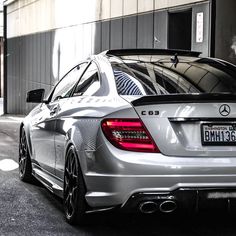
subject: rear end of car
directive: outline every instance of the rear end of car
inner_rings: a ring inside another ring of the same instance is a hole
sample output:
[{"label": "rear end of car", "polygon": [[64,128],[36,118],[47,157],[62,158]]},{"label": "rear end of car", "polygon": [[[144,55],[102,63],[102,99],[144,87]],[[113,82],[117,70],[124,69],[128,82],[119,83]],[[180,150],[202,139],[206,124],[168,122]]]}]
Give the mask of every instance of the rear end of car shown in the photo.
[{"label": "rear end of car", "polygon": [[[236,67],[226,62],[214,59],[196,57],[196,53],[179,52],[173,53],[138,53],[111,51],[107,53],[112,66],[119,95],[130,104],[130,109],[112,114],[105,118],[101,123],[101,131],[98,137],[98,148],[96,152],[96,157],[102,164],[102,168],[88,174],[88,186],[96,190],[87,194],[87,201],[93,206],[119,206],[123,209],[132,210],[138,210],[145,213],[151,213],[159,210],[163,212],[170,212],[183,208],[193,211],[207,207],[211,205],[229,210],[236,207],[236,104]],[[96,185],[92,182],[96,176]]]}]

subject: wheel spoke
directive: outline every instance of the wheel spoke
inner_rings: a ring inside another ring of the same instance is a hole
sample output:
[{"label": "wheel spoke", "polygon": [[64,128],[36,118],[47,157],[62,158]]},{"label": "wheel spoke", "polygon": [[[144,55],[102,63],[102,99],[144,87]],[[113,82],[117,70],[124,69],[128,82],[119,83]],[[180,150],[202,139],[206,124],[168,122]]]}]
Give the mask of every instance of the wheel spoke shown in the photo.
[{"label": "wheel spoke", "polygon": [[71,192],[71,198],[72,202],[75,202],[76,201],[77,193],[77,186],[73,188]]},{"label": "wheel spoke", "polygon": [[65,173],[68,174],[69,174],[70,171],[69,170],[67,166],[65,169]]},{"label": "wheel spoke", "polygon": [[21,163],[19,166],[19,170],[22,175],[23,172],[23,168]]},{"label": "wheel spoke", "polygon": [[66,197],[65,201],[65,205],[67,205],[69,201],[70,196],[69,193]]},{"label": "wheel spoke", "polygon": [[70,174],[72,170],[71,169],[71,157],[69,155],[68,160],[67,166],[68,172]]},{"label": "wheel spoke", "polygon": [[73,154],[71,158],[70,167],[71,172],[72,174],[74,170],[73,166],[74,162],[74,157]]},{"label": "wheel spoke", "polygon": [[21,166],[21,173],[23,174],[25,170],[25,161],[22,161]]},{"label": "wheel spoke", "polygon": [[22,148],[21,146],[19,152],[20,156],[22,156],[23,155]]},{"label": "wheel spoke", "polygon": [[22,158],[22,166],[24,170],[25,168],[26,161],[25,158]]},{"label": "wheel spoke", "polygon": [[78,178],[77,174],[72,174],[73,183],[74,181],[76,183],[77,178]]},{"label": "wheel spoke", "polygon": [[75,209],[75,203],[72,198],[72,196],[71,194],[70,201],[71,213],[72,215]]},{"label": "wheel spoke", "polygon": [[69,193],[65,201],[66,211],[67,209],[67,214],[70,215],[71,213],[70,199],[70,195]]},{"label": "wheel spoke", "polygon": [[68,193],[69,189],[69,181],[66,177],[65,180],[65,189],[64,190],[66,195]]}]

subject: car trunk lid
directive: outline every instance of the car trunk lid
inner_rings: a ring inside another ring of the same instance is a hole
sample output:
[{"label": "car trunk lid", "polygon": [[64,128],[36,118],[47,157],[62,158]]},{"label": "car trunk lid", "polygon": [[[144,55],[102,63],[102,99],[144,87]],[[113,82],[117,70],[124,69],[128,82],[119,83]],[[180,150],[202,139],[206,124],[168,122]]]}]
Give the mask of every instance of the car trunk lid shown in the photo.
[{"label": "car trunk lid", "polygon": [[184,94],[152,96],[146,96],[136,99],[131,102],[140,118],[145,125],[160,150],[164,155],[173,156],[205,156],[210,157],[235,156],[236,148],[236,94],[222,94]]}]

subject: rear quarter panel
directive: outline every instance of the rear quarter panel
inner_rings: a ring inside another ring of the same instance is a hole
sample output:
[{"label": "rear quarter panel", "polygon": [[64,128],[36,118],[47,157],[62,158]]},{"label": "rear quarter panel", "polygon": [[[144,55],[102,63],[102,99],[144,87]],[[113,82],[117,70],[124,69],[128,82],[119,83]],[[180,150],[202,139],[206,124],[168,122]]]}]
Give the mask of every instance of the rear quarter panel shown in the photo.
[{"label": "rear quarter panel", "polygon": [[95,154],[98,147],[98,136],[101,120],[107,117],[131,118],[133,117],[137,118],[137,115],[132,106],[124,100],[118,96],[116,97],[104,97],[100,96],[96,97],[86,97],[81,96],[68,99],[67,103],[64,103],[59,112],[57,118],[55,137],[56,159],[56,176],[63,180],[66,151],[70,145],[75,145],[82,171],[85,174],[89,169],[90,164],[95,162]]}]

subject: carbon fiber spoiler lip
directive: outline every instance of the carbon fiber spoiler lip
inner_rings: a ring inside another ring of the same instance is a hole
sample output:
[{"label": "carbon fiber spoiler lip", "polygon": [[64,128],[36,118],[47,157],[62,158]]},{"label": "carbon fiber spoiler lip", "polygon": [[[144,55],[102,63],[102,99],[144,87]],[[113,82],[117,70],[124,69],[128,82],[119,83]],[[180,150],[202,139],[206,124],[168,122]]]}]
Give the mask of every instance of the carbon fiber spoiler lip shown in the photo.
[{"label": "carbon fiber spoiler lip", "polygon": [[131,102],[133,106],[142,106],[147,105],[164,104],[168,104],[187,103],[202,103],[221,102],[225,102],[236,103],[236,94],[222,93],[215,93],[209,94],[211,93],[204,94],[198,93],[200,94],[178,94],[164,95],[148,96],[144,96],[135,100]]}]

